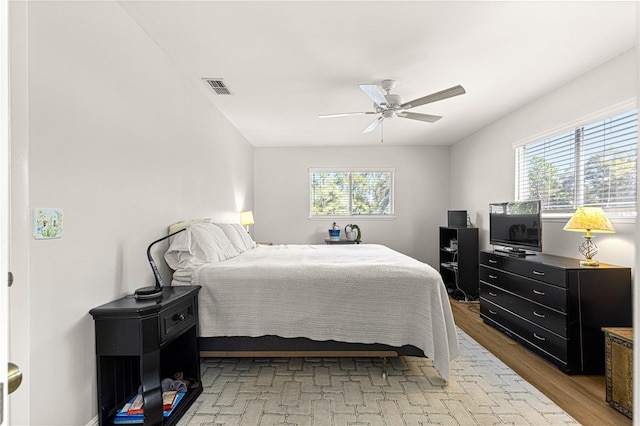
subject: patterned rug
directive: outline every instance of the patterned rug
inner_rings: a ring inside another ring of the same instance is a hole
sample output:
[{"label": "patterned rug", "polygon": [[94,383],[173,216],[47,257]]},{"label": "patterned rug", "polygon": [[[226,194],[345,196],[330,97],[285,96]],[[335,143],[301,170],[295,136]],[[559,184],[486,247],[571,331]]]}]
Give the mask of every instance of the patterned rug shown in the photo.
[{"label": "patterned rug", "polygon": [[382,360],[374,358],[227,358],[205,359],[202,363],[202,379],[204,391],[179,422],[179,426],[275,425],[282,426],[304,425],[387,426],[440,424],[445,425],[573,425],[578,423],[550,400],[462,331],[457,329],[462,353],[451,365],[451,378],[447,384],[442,380],[428,359],[409,357],[393,358],[389,360],[386,379],[381,375]]}]

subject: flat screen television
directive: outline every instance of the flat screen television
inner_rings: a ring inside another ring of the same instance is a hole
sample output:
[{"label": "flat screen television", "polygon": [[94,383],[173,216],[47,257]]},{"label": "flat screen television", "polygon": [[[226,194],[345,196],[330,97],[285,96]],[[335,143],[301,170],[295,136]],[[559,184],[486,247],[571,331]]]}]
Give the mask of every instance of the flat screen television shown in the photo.
[{"label": "flat screen television", "polygon": [[534,200],[532,201],[525,201],[494,203],[490,203],[489,208],[490,236],[490,244],[503,247],[498,250],[520,255],[531,254],[542,251],[542,237],[541,204],[541,200]]}]

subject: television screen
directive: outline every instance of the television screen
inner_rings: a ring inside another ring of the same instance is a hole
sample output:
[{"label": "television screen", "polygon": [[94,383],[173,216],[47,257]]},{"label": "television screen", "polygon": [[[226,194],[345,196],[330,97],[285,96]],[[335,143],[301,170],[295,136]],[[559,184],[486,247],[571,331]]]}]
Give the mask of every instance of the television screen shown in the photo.
[{"label": "television screen", "polygon": [[506,247],[509,252],[516,253],[525,253],[527,250],[541,252],[542,248],[541,203],[540,199],[533,201],[521,201],[515,202],[493,203],[489,204],[490,232],[490,244]]}]

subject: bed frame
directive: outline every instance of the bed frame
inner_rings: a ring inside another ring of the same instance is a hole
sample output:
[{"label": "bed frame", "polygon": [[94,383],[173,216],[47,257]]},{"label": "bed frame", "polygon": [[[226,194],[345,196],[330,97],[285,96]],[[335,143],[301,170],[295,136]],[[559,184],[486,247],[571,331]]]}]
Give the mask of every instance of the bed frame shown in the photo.
[{"label": "bed frame", "polygon": [[381,344],[350,343],[330,340],[326,341],[317,341],[303,337],[295,338],[284,338],[277,336],[270,335],[257,337],[198,337],[200,357],[214,357],[218,358],[229,357],[359,357],[381,357],[383,361],[382,376],[386,378],[387,357],[407,356],[426,357],[423,351],[411,345],[397,347]]}]

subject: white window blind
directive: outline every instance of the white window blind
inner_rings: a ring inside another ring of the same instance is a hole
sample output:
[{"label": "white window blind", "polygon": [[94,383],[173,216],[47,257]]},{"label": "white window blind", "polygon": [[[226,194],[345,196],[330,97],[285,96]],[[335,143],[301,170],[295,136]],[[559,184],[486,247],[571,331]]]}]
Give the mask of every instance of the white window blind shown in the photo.
[{"label": "white window blind", "polygon": [[557,135],[546,139],[526,144],[516,148],[516,196],[518,200],[541,199],[544,212],[573,212],[578,206],[598,206],[611,212],[636,214],[636,192],[638,121],[637,110],[635,109]]},{"label": "white window blind", "polygon": [[368,170],[362,171],[328,170],[309,170],[310,192],[310,217],[341,216],[393,216],[393,170]]}]

